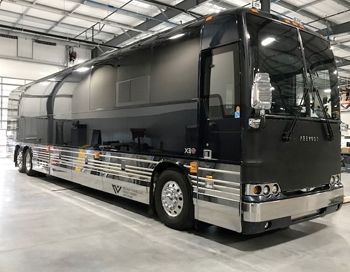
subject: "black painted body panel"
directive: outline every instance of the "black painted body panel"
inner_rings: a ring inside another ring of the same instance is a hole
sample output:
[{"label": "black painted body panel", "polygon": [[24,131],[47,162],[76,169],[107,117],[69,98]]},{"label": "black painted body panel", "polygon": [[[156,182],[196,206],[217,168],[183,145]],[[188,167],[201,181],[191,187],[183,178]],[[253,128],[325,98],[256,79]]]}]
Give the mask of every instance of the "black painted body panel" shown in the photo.
[{"label": "black painted body panel", "polygon": [[[335,136],[333,141],[327,140],[324,124],[319,121],[299,120],[297,123],[290,142],[286,142],[282,141],[282,135],[285,128],[293,119],[275,119],[267,117],[265,127],[256,130],[252,129],[246,130],[243,135],[244,142],[243,147],[242,182],[247,183],[276,182],[280,185],[283,192],[292,191],[305,188],[317,187],[329,183],[331,175],[340,174],[340,132],[339,123],[331,123]],[[300,141],[300,136],[317,137],[318,141]]]}]

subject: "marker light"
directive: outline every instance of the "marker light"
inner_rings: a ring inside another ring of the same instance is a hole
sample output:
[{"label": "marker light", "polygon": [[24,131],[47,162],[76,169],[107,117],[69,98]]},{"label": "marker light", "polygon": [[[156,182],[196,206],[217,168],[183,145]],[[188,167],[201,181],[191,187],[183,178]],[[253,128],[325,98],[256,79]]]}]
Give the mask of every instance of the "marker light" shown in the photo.
[{"label": "marker light", "polygon": [[214,16],[208,16],[205,21],[207,22],[213,20],[214,18]]},{"label": "marker light", "polygon": [[262,39],[261,45],[263,46],[267,46],[271,44],[277,40],[273,37],[268,37],[266,38],[263,40]]},{"label": "marker light", "polygon": [[260,195],[262,190],[262,187],[260,186],[254,186],[253,191],[254,194],[256,195]]},{"label": "marker light", "polygon": [[181,34],[177,34],[169,38],[169,40],[172,40],[177,39],[184,36],[186,34],[182,33],[179,33]]},{"label": "marker light", "polygon": [[193,174],[197,174],[198,172],[198,163],[196,162],[191,162],[190,165],[190,173]]},{"label": "marker light", "polygon": [[256,7],[252,7],[251,9],[250,7],[250,12],[258,14],[259,12],[259,11]]},{"label": "marker light", "polygon": [[91,69],[88,67],[81,67],[75,70],[76,71],[80,73],[83,73],[88,71]]}]

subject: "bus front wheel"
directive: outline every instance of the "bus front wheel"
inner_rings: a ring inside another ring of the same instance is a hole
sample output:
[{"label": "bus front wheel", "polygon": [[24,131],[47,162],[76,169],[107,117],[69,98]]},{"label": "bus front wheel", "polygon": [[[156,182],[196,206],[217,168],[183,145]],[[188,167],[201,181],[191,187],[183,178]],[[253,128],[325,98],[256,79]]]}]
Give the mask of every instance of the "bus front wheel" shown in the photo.
[{"label": "bus front wheel", "polygon": [[190,184],[184,175],[175,170],[166,170],[161,173],[155,187],[155,208],[160,220],[166,225],[174,229],[183,230],[193,227],[194,217],[194,210]]}]

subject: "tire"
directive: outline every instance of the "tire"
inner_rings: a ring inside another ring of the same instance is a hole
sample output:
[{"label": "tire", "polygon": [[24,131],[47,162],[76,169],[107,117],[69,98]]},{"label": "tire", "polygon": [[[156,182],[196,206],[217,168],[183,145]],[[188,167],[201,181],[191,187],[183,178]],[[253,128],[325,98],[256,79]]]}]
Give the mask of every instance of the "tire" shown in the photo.
[{"label": "tire", "polygon": [[156,211],[160,220],[169,227],[174,229],[181,230],[192,228],[194,221],[194,209],[190,184],[184,175],[175,170],[167,170],[162,172],[156,184],[154,198]]},{"label": "tire", "polygon": [[28,176],[34,176],[35,172],[33,169],[32,157],[32,153],[30,148],[28,148],[25,152],[23,163],[25,172]]},{"label": "tire", "polygon": [[25,172],[24,161],[24,154],[22,150],[18,150],[16,158],[16,163],[18,170],[20,173],[24,173]]}]

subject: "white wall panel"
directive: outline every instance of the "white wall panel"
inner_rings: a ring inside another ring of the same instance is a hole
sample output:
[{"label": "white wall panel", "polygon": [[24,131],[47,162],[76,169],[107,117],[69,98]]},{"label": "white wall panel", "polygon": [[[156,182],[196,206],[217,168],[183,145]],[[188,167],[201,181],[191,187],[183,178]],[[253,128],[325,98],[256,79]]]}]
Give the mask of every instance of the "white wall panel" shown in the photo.
[{"label": "white wall panel", "polygon": [[14,57],[17,56],[17,39],[8,38],[2,37],[0,37],[0,54],[7,55],[5,56],[10,56]]},{"label": "white wall panel", "polygon": [[55,73],[59,71],[64,67],[61,66],[57,66],[42,64],[27,62],[16,60],[0,59],[0,76],[5,77],[19,78],[35,80],[49,75]]},{"label": "white wall panel", "polygon": [[29,58],[33,58],[33,43],[32,39],[30,39],[19,37],[18,40],[18,56],[20,57]]},{"label": "white wall panel", "polygon": [[33,59],[38,60],[49,62],[56,63],[59,65],[64,65],[66,62],[66,51],[65,46],[61,45],[48,45],[34,42],[33,45]]}]

